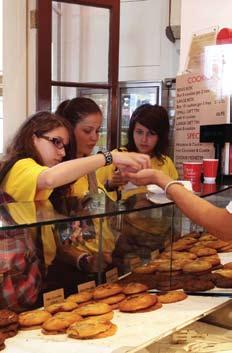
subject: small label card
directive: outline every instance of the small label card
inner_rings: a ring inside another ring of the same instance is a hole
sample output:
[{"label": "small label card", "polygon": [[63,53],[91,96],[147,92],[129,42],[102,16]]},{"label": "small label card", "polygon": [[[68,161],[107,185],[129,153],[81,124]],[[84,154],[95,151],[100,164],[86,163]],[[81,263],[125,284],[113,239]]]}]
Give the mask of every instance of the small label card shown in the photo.
[{"label": "small label card", "polygon": [[135,257],[135,258],[130,259],[129,264],[131,270],[132,270],[137,267],[141,265],[142,263],[141,264],[141,259],[139,257]]},{"label": "small label card", "polygon": [[151,252],[150,257],[151,260],[155,260],[159,255],[159,250],[155,250]]},{"label": "small label card", "polygon": [[77,289],[79,293],[84,291],[93,289],[97,286],[96,285],[95,281],[88,281],[90,282],[83,283],[77,286]]},{"label": "small label card", "polygon": [[105,275],[106,275],[106,282],[109,283],[117,282],[118,280],[118,270],[116,267],[112,269],[108,271],[107,271]]},{"label": "small label card", "polygon": [[62,288],[60,289],[54,290],[43,294],[43,301],[45,309],[48,305],[59,303],[63,301],[64,301],[64,289]]}]

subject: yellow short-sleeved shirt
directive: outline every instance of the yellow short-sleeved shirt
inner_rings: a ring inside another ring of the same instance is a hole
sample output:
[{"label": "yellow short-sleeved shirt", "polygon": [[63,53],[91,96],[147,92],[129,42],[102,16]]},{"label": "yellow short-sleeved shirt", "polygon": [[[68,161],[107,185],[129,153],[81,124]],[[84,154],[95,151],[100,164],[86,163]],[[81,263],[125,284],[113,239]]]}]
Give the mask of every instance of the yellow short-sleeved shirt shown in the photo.
[{"label": "yellow short-sleeved shirt", "polygon": [[[103,252],[112,253],[113,250],[115,245],[114,236],[111,230],[110,229],[108,222],[104,218],[102,225],[102,230],[103,234],[102,245]],[[90,253],[97,253],[98,251],[99,242],[100,224],[100,220],[98,219],[93,219],[93,222],[96,235],[96,238],[92,240],[87,241],[83,244],[78,246],[78,249],[89,252]],[[80,198],[84,196],[89,192],[89,188],[87,175],[78,179],[71,187],[71,194],[74,196],[80,197]],[[103,190],[102,189],[101,185],[99,183],[99,189]]]},{"label": "yellow short-sleeved shirt", "polygon": [[[8,193],[14,200],[19,202],[22,201],[48,200],[49,197],[53,190],[54,189],[48,189],[37,192],[37,181],[38,177],[42,171],[46,170],[48,167],[40,165],[30,158],[26,158],[20,160],[16,162],[7,174],[2,183],[2,187],[4,191]],[[45,261],[48,266],[51,263],[55,255],[56,247],[52,231],[51,226],[42,226],[42,238],[43,242],[44,250]],[[27,216],[33,217],[33,215],[31,214]],[[34,214],[34,219],[36,219],[36,214]]]},{"label": "yellow short-sleeved shirt", "polygon": [[48,167],[40,165],[30,158],[26,158],[20,160],[16,162],[7,174],[3,181],[1,187],[2,185],[3,190],[13,197],[15,201],[25,201],[46,200],[48,199],[53,190],[51,189],[43,190],[39,192],[36,191],[37,187],[37,181],[38,177],[42,171],[46,170]]},{"label": "yellow short-sleeved shirt", "polygon": [[[151,167],[154,169],[162,170],[165,174],[176,180],[177,178],[178,180],[178,173],[173,162],[170,157],[166,156],[164,156],[164,158],[163,162],[162,162],[155,157],[151,158]],[[96,173],[97,179],[102,185],[105,185],[106,181],[111,179],[112,175],[112,174],[115,170],[115,165],[111,164],[111,165],[104,167],[98,169]],[[125,187],[121,187],[120,189],[122,193],[122,198],[126,198],[130,196],[130,192],[125,192],[126,186]],[[115,192],[108,192],[109,197],[113,200],[117,200],[117,193]],[[139,192],[143,192],[147,189],[143,187],[144,188],[137,188],[141,191]],[[126,149],[123,150],[126,151]]]}]

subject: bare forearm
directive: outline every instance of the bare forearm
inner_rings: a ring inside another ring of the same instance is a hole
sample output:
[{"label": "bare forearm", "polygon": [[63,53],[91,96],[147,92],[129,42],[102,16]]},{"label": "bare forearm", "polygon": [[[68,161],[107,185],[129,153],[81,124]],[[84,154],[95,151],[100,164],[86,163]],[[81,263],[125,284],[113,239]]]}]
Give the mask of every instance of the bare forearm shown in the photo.
[{"label": "bare forearm", "polygon": [[232,240],[232,217],[225,209],[219,208],[215,206],[209,202],[195,195],[183,188],[183,186],[176,184],[172,184],[168,189],[168,193],[173,201],[174,201],[183,213],[195,223],[200,225],[219,237],[224,240]]},{"label": "bare forearm", "polygon": [[38,179],[38,189],[50,188],[51,189],[67,184],[74,181],[78,179],[84,175],[100,167],[104,166],[105,162],[105,157],[101,154],[96,155],[85,158],[80,158],[60,163],[53,167],[48,169],[41,173]]}]

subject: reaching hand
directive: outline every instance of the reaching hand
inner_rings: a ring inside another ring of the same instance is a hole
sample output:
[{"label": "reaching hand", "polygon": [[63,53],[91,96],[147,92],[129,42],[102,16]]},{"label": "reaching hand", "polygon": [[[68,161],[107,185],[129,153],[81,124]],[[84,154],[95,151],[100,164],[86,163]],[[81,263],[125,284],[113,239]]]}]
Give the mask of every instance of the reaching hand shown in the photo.
[{"label": "reaching hand", "polygon": [[131,172],[126,172],[125,175],[132,183],[139,186],[151,184],[156,184],[161,187],[164,188],[167,183],[172,180],[169,176],[165,175],[162,171],[158,170],[150,169],[145,169],[139,171],[135,173]]},{"label": "reaching hand", "polygon": [[128,180],[127,178],[123,176],[120,170],[117,170],[113,172],[112,177],[108,182],[108,184],[109,188],[113,190],[117,188],[126,184]]},{"label": "reaching hand", "polygon": [[130,172],[135,172],[145,168],[149,168],[151,167],[151,163],[149,155],[132,152],[121,152],[113,151],[112,153],[113,159],[113,163],[122,171],[126,170]]}]

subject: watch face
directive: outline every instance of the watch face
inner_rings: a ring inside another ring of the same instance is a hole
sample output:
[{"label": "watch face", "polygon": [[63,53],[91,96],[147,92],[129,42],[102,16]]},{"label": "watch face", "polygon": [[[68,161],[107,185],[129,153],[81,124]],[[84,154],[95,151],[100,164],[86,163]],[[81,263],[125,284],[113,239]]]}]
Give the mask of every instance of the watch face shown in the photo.
[{"label": "watch face", "polygon": [[72,226],[71,224],[63,223],[65,224],[61,224],[57,226],[58,233],[62,242],[63,241],[70,239],[71,236],[73,232]]}]

